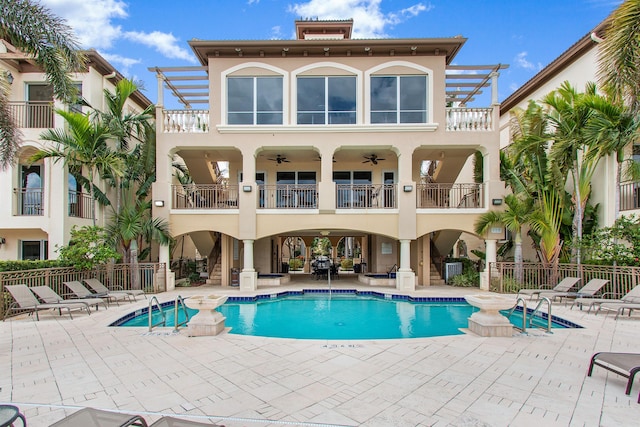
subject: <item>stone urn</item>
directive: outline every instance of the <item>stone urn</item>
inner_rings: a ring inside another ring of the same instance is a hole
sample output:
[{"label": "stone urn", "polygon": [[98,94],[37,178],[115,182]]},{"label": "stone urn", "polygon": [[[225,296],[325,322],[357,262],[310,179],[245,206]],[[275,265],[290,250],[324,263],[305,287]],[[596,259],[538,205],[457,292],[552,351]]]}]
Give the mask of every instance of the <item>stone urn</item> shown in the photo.
[{"label": "stone urn", "polygon": [[512,308],[516,303],[514,299],[494,294],[477,294],[475,295],[466,295],[465,300],[471,305],[480,309],[469,317],[468,322],[469,330],[483,337],[511,337],[513,334],[513,326],[505,316],[500,313],[500,311]]},{"label": "stone urn", "polygon": [[190,319],[188,323],[188,336],[215,336],[222,332],[225,328],[225,317],[215,309],[225,303],[229,296],[212,295],[205,296],[199,295],[190,297],[184,300],[185,305],[189,308],[199,310],[199,312]]}]

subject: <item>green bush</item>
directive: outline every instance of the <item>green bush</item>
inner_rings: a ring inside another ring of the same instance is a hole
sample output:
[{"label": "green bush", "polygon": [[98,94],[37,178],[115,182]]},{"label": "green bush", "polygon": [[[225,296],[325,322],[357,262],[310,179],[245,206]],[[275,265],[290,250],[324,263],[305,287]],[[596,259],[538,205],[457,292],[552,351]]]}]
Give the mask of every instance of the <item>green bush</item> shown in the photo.
[{"label": "green bush", "polygon": [[48,268],[67,267],[71,265],[63,262],[59,260],[21,260],[19,261],[0,261],[0,271],[17,271],[37,269]]},{"label": "green bush", "polygon": [[458,275],[452,277],[449,282],[452,286],[461,287],[479,287],[480,281],[480,276],[478,272],[472,271],[466,271],[468,272]]},{"label": "green bush", "polygon": [[343,271],[344,270],[352,270],[353,268],[353,260],[348,258],[342,260],[340,265]]},{"label": "green bush", "polygon": [[294,259],[290,259],[289,264],[290,270],[298,270],[302,269],[303,264],[303,260],[296,258],[292,258]]}]

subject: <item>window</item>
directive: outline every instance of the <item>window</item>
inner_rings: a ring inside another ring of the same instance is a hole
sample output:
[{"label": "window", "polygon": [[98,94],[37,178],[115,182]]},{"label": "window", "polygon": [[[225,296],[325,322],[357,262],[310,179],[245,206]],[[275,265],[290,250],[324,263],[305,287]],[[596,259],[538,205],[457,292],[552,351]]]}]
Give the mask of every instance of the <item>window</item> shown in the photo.
[{"label": "window", "polygon": [[364,208],[371,205],[370,201],[372,178],[372,173],[369,171],[333,171],[333,180],[336,185],[336,206],[339,208]]},{"label": "window", "polygon": [[427,75],[419,76],[372,76],[370,81],[371,87],[371,123],[427,123]]},{"label": "window", "polygon": [[48,259],[48,241],[44,240],[29,241],[24,240],[20,242],[20,259],[25,260],[44,260]]},{"label": "window", "polygon": [[299,77],[297,81],[297,124],[356,124],[356,77]]},{"label": "window", "polygon": [[283,123],[283,77],[228,77],[227,82],[227,120],[228,124],[241,125],[275,125]]},{"label": "window", "polygon": [[73,86],[76,92],[73,104],[69,105],[69,111],[71,112],[83,114],[83,110],[84,102],[82,96],[82,83],[80,82],[78,83],[73,83]]},{"label": "window", "polygon": [[633,144],[632,151],[632,158],[634,162],[640,162],[640,144]]},{"label": "window", "polygon": [[53,128],[53,87],[47,84],[37,83],[27,83],[27,115],[27,128]]}]

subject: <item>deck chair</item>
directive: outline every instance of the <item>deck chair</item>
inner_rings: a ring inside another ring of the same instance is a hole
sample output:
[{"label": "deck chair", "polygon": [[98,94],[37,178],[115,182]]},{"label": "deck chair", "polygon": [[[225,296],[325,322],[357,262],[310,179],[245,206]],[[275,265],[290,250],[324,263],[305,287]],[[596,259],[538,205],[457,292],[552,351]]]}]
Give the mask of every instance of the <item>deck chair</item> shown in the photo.
[{"label": "deck chair", "polygon": [[125,293],[132,296],[134,300],[136,300],[136,296],[141,295],[147,298],[143,290],[113,290],[113,291],[109,289],[97,279],[93,278],[91,279],[83,279],[84,283],[91,288],[94,292],[99,293]]},{"label": "deck chair", "polygon": [[100,298],[92,298],[76,299],[66,300],[59,295],[52,289],[48,286],[38,286],[34,287],[31,287],[30,290],[37,295],[38,298],[46,303],[82,303],[86,304],[89,314],[90,314],[89,306],[95,306],[96,312],[98,309],[98,305],[100,304],[104,305],[105,309],[107,308],[106,302]]},{"label": "deck chair", "polygon": [[576,292],[541,292],[539,295],[540,298],[547,297],[554,301],[557,299],[559,299],[561,303],[564,298],[578,298],[593,297],[610,281],[606,279],[593,278],[584,286]]},{"label": "deck chair", "polygon": [[224,427],[223,425],[199,422],[195,421],[185,420],[173,417],[165,416],[153,423],[150,427]]},{"label": "deck chair", "polygon": [[36,315],[36,320],[39,320],[39,311],[53,309],[58,310],[59,314],[62,315],[62,309],[66,309],[70,317],[72,320],[71,309],[88,309],[87,305],[83,303],[70,303],[66,304],[58,303],[40,303],[36,297],[26,285],[22,284],[18,285],[5,285],[4,289],[9,292],[15,301],[9,305],[8,309],[4,312],[3,322],[9,314],[14,311],[25,311]]},{"label": "deck chair", "polygon": [[581,309],[585,306],[589,306],[588,312],[590,312],[592,308],[596,307],[603,303],[611,304],[620,303],[640,303],[640,286],[635,286],[626,294],[619,299],[613,298],[608,298],[607,295],[613,295],[613,293],[603,293],[600,297],[596,298],[576,298],[576,299],[571,307],[572,309],[575,304]]},{"label": "deck chair", "polygon": [[[588,376],[591,377],[594,366],[599,366],[624,377],[628,379],[626,387],[625,394],[629,395],[631,391],[635,376],[640,370],[640,353],[625,353],[603,352],[597,352],[591,358],[590,365],[588,371]],[[637,401],[640,403],[640,393]]]},{"label": "deck chair", "polygon": [[615,320],[621,315],[623,315],[625,310],[629,310],[629,317],[634,310],[640,310],[640,301],[636,300],[638,302],[632,302],[628,301],[622,302],[604,302],[599,304],[596,314],[603,310],[608,311],[612,311],[616,312]]},{"label": "deck chair", "polygon": [[576,277],[565,277],[552,289],[546,289],[542,288],[536,289],[522,289],[518,291],[518,296],[523,295],[529,295],[529,300],[533,299],[534,296],[539,297],[541,293],[569,292],[581,279]]},{"label": "deck chair", "polygon": [[118,301],[130,300],[130,296],[127,294],[113,294],[109,293],[105,294],[97,294],[93,293],[84,286],[81,282],[77,281],[71,281],[62,283],[68,287],[77,298],[99,298],[106,299],[109,303],[112,301],[119,305]]},{"label": "deck chair", "polygon": [[51,427],[93,427],[116,426],[124,427],[131,426],[148,427],[147,422],[140,416],[89,408],[84,408],[60,420],[50,426]]}]

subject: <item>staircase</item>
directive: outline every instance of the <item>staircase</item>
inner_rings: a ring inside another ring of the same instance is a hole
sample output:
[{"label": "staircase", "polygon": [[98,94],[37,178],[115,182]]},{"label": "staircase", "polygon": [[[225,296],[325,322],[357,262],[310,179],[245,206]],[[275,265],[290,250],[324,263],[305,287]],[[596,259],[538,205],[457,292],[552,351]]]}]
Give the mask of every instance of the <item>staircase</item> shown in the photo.
[{"label": "staircase", "polygon": [[430,284],[431,286],[438,285],[446,285],[445,281],[441,276],[437,268],[433,262],[432,260],[430,263]]},{"label": "staircase", "polygon": [[207,285],[221,286],[222,282],[222,275],[221,258],[221,254],[217,259],[213,268],[213,269],[209,275],[209,277],[206,282]]}]

